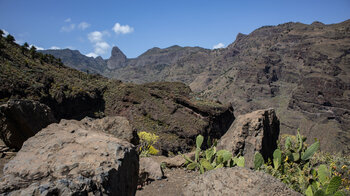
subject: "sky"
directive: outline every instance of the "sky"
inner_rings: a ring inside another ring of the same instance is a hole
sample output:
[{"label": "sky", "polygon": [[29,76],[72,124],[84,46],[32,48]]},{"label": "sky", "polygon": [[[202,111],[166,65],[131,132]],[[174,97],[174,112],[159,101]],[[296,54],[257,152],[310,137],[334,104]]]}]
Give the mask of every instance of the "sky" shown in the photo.
[{"label": "sky", "polygon": [[62,49],[67,48],[78,50],[83,54],[89,56],[101,56],[105,59],[109,58],[113,46],[118,46],[128,58],[135,58],[149,49],[154,47],[165,48],[175,45],[186,46],[198,46],[211,49],[225,47],[234,41],[238,33],[248,34],[260,27],[268,25],[276,25],[288,22],[301,22],[307,24],[317,21],[327,24],[338,23],[350,19],[350,0],[265,0],[246,1],[226,0],[104,0],[99,1],[93,0],[0,0],[0,28],[14,36],[18,43],[22,44],[26,41],[40,49]]}]

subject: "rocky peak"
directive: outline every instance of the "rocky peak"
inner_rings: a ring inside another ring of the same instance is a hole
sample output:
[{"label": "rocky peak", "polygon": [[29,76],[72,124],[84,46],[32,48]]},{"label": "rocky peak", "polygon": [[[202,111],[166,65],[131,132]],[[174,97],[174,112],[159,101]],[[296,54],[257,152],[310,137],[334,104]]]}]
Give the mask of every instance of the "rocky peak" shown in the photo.
[{"label": "rocky peak", "polygon": [[102,57],[100,56],[99,56],[95,58],[96,60],[100,61],[104,61]]},{"label": "rocky peak", "polygon": [[107,63],[107,67],[110,69],[114,69],[118,68],[123,67],[126,65],[127,58],[123,52],[116,46],[114,46],[112,50],[110,59],[108,59]]}]

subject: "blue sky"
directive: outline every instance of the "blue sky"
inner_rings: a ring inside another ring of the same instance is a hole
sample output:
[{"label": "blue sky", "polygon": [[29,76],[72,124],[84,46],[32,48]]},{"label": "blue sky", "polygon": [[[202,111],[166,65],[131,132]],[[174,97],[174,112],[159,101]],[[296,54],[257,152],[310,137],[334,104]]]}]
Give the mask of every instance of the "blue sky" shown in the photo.
[{"label": "blue sky", "polygon": [[275,25],[287,22],[299,22],[310,24],[314,21],[318,21],[328,24],[341,22],[350,18],[350,0],[288,0],[265,1],[259,0],[254,1],[216,0],[135,0],[115,1],[103,0],[99,1],[77,0],[0,0],[0,28],[7,31],[14,36],[19,43],[27,42],[46,49],[51,48],[67,48],[76,49],[86,55],[100,55],[104,58],[109,58],[112,47],[116,45],[130,58],[136,57],[152,47],[166,48],[173,45],[188,46],[198,46],[206,48],[224,47],[233,42],[239,32],[247,34],[262,26],[269,25]]}]

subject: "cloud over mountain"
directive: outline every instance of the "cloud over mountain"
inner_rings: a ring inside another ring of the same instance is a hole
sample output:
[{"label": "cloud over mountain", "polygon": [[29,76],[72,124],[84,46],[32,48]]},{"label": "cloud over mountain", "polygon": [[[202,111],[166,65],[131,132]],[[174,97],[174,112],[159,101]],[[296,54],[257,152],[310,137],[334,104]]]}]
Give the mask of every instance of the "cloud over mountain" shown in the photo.
[{"label": "cloud over mountain", "polygon": [[219,43],[215,45],[214,44],[213,49],[223,48],[226,46],[222,43]]},{"label": "cloud over mountain", "polygon": [[132,33],[134,30],[134,28],[129,26],[130,25],[122,25],[119,23],[115,23],[114,28],[113,26],[113,31],[117,34],[125,34]]}]

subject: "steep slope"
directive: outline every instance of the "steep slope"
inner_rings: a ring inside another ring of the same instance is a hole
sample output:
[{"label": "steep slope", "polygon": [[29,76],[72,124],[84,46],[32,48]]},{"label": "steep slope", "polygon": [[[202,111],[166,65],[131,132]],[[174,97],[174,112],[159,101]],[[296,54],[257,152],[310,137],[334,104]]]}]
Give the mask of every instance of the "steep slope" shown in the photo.
[{"label": "steep slope", "polygon": [[107,62],[100,57],[100,56],[95,58],[91,57],[88,57],[82,54],[77,50],[64,49],[60,50],[40,50],[39,52],[43,53],[44,54],[50,54],[56,57],[56,58],[60,58],[65,65],[78,70],[86,72],[102,74],[107,67]]},{"label": "steep slope", "polygon": [[[263,27],[246,36],[240,34],[236,41],[221,52],[222,59],[228,57],[226,62],[230,64],[222,66],[226,68],[219,77],[208,77],[204,78],[211,81],[208,87],[201,88],[196,85],[198,77],[189,85],[200,92],[203,97],[214,98],[224,102],[232,102],[236,113],[245,113],[259,108],[273,107],[277,109],[277,113],[281,120],[281,133],[292,133],[298,128],[311,140],[317,138],[321,140],[322,150],[350,153],[350,95],[350,20],[338,24],[328,25],[316,22],[310,25],[298,23],[288,23],[276,26]],[[219,60],[212,64],[219,64]]]},{"label": "steep slope", "polygon": [[65,66],[62,62],[50,55],[45,55],[18,45],[12,42],[7,41],[1,36],[0,65],[0,102],[5,102],[11,98],[36,100],[49,106],[53,111],[57,119],[68,118],[80,119],[86,116],[97,117],[95,115],[104,111],[105,103],[103,96],[107,80],[99,76],[87,74]]},{"label": "steep slope", "polygon": [[118,47],[114,46],[112,49],[111,56],[107,61],[107,65],[108,69],[112,69],[111,70],[124,67],[125,66],[126,66],[127,57],[125,55]]},{"label": "steep slope", "polygon": [[69,68],[51,55],[43,54],[26,48],[4,38],[0,36],[0,105],[12,98],[35,100],[50,106],[57,119],[81,119],[86,116],[95,117],[101,117],[105,115],[119,115],[127,117],[137,131],[153,132],[159,136],[160,140],[156,147],[164,154],[190,151],[195,143],[194,139],[199,134],[213,138],[218,138],[225,133],[234,119],[232,107],[223,105],[219,103],[194,98],[189,87],[181,83],[160,82],[139,85],[130,83],[126,84],[116,80],[108,79],[98,75],[92,75]]}]

